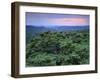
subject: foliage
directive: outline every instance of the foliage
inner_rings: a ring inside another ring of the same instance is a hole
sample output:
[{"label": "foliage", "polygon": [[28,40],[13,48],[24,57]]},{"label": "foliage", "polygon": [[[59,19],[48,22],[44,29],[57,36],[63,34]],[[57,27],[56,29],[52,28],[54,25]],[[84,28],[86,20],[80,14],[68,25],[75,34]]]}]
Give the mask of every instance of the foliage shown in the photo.
[{"label": "foliage", "polygon": [[89,31],[76,31],[60,32],[54,32],[48,31],[46,32],[40,34],[40,35],[33,37],[31,41],[27,44],[26,53],[26,66],[48,66],[65,65],[74,65],[85,64],[89,64]]}]

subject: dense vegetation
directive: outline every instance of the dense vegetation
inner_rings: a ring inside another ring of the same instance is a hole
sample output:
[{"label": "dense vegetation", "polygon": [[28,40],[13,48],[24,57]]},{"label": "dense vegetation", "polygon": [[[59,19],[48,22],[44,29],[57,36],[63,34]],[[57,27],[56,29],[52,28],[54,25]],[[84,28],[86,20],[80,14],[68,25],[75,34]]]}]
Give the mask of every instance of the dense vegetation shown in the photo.
[{"label": "dense vegetation", "polygon": [[29,43],[27,44],[26,53],[26,66],[48,66],[65,65],[71,65],[88,64],[89,62],[89,31],[73,31],[69,32],[71,31],[65,32],[54,32],[48,31],[43,33],[42,33],[37,36],[33,37]]}]

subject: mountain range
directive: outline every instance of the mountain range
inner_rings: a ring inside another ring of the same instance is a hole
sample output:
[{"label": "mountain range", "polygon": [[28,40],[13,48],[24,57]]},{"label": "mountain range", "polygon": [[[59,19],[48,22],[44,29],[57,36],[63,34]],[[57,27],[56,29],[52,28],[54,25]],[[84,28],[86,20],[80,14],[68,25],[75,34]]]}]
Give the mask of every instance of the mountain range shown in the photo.
[{"label": "mountain range", "polygon": [[26,25],[26,41],[28,38],[28,40],[32,38],[33,36],[37,36],[39,34],[43,32],[51,31],[52,32],[60,32],[73,31],[79,31],[83,30],[81,31],[85,30],[89,30],[89,26],[88,25],[84,26],[38,26],[30,25]]}]

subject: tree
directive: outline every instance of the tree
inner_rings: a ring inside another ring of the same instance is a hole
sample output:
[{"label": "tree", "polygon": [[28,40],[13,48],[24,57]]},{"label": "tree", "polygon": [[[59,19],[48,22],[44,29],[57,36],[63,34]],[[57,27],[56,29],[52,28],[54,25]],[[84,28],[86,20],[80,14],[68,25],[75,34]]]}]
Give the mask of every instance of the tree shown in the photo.
[{"label": "tree", "polygon": [[79,31],[81,32],[76,31],[70,32],[52,32],[48,31],[48,32],[41,33],[40,35],[33,37],[31,41],[27,44],[26,53],[26,65],[29,66],[46,66],[63,65],[71,65],[88,64],[89,62],[89,34],[88,30],[87,32],[81,31],[83,32]]}]

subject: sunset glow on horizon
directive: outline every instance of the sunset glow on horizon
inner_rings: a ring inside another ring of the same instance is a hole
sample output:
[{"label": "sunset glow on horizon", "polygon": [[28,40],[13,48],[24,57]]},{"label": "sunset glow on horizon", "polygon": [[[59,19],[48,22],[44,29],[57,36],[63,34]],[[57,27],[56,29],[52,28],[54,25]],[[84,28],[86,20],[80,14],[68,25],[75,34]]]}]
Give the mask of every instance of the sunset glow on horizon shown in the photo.
[{"label": "sunset glow on horizon", "polygon": [[74,26],[84,25],[88,24],[88,23],[87,19],[83,18],[60,18],[58,19],[47,19],[49,23],[53,24],[64,25],[71,26],[69,25]]},{"label": "sunset glow on horizon", "polygon": [[30,25],[41,26],[82,26],[89,25],[89,15],[82,15],[68,14],[57,14],[43,13],[31,13],[27,12],[26,15],[26,25]]}]

